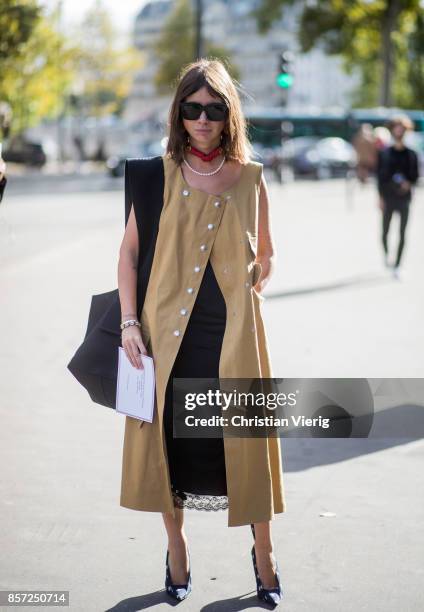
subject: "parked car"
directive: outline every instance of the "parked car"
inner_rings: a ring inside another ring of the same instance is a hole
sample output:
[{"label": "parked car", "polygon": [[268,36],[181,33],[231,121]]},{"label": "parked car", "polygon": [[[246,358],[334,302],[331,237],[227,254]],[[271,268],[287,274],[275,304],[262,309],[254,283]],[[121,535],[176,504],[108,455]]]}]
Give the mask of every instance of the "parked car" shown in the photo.
[{"label": "parked car", "polygon": [[280,175],[283,181],[289,178],[294,178],[298,175],[303,175],[309,172],[310,165],[305,157],[306,152],[312,148],[320,139],[319,137],[309,136],[307,137],[298,137],[292,138],[284,142],[281,147],[278,166]]},{"label": "parked car", "polygon": [[[330,137],[320,140],[313,148],[309,157],[312,167],[312,171],[316,179],[336,177],[340,176],[344,177],[357,166],[357,155],[355,149],[350,143],[343,139],[338,137]],[[316,157],[312,154],[316,151]]]},{"label": "parked car", "polygon": [[12,138],[3,152],[3,157],[6,162],[21,163],[31,166],[42,167],[46,162],[47,158],[41,143],[30,141],[21,136],[16,136]]},{"label": "parked car", "polygon": [[265,168],[275,168],[276,160],[278,161],[280,157],[280,147],[275,147],[265,146],[257,142],[252,142],[253,149],[253,153],[252,160],[262,162]]},{"label": "parked car", "polygon": [[335,176],[346,176],[347,173],[356,166],[356,153],[352,145],[343,139],[338,137],[333,137],[321,138],[314,136],[309,137],[298,137],[290,140],[283,144],[281,154],[281,174],[290,172],[295,176],[311,176],[318,179],[334,177]]},{"label": "parked car", "polygon": [[160,141],[157,141],[149,143],[138,143],[132,144],[118,154],[110,156],[106,161],[106,166],[110,175],[114,177],[123,177],[125,170],[125,161],[129,158],[134,158],[153,157],[164,153],[163,147]]}]

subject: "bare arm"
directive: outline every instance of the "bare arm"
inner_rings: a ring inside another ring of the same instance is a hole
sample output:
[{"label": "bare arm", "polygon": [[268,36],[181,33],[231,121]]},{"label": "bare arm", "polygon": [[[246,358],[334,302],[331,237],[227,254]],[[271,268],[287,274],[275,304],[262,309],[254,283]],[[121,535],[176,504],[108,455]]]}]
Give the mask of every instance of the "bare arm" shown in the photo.
[{"label": "bare arm", "polygon": [[133,206],[132,206],[127,224],[119,252],[118,271],[118,284],[121,307],[121,317],[122,321],[137,317],[136,306],[136,297],[137,277],[138,257],[139,249],[137,228]]},{"label": "bare arm", "polygon": [[[139,247],[138,231],[133,207],[132,206],[122,242],[119,250],[118,273],[118,285],[121,308],[121,320],[138,319],[137,308],[137,279]],[[139,356],[140,353],[148,354],[143,344],[140,328],[136,326],[130,326],[122,331],[122,345],[129,359],[134,367],[143,368]]]},{"label": "bare arm", "polygon": [[271,231],[271,225],[269,209],[269,194],[267,185],[264,176],[262,175],[260,190],[258,218],[258,244],[256,260],[262,265],[262,272],[256,287],[258,291],[262,291],[268,282],[272,274],[274,268],[276,257],[276,253]]}]

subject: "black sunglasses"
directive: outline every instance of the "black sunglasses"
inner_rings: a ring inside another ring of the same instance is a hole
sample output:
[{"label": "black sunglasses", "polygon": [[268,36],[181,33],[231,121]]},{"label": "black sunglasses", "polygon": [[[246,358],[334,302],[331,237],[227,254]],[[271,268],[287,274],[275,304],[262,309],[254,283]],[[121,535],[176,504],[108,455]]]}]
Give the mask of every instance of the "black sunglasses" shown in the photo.
[{"label": "black sunglasses", "polygon": [[180,105],[181,113],[183,118],[189,120],[197,120],[201,115],[203,110],[205,110],[207,118],[212,121],[221,121],[225,119],[229,108],[223,103],[210,103],[205,105],[195,102],[181,102]]}]

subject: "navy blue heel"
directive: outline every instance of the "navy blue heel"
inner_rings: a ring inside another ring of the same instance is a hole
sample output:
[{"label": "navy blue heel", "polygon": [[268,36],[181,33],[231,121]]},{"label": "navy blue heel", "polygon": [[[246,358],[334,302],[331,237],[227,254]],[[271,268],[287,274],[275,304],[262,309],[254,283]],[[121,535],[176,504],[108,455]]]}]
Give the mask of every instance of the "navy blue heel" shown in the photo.
[{"label": "navy blue heel", "polygon": [[169,551],[167,551],[166,558],[166,569],[165,588],[168,595],[179,601],[186,599],[191,592],[192,588],[191,567],[190,554],[188,549],[189,566],[188,579],[187,584],[182,584],[180,585],[172,583],[170,570],[169,565]]},{"label": "navy blue heel", "polygon": [[[255,548],[253,545],[251,553],[255,576],[256,581],[257,595],[258,598],[273,607],[276,607],[280,602],[283,596],[283,591],[282,591],[280,575],[278,565],[276,562],[275,576],[277,583],[277,587],[269,589],[264,588],[257,568]],[[251,524],[251,528],[254,539],[255,537],[254,525]]]}]

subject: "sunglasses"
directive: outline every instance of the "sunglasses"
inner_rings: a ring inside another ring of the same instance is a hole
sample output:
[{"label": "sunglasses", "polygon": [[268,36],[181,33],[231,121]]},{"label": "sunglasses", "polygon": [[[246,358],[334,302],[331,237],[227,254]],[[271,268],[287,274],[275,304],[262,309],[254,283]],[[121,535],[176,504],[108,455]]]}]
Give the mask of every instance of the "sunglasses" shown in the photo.
[{"label": "sunglasses", "polygon": [[183,118],[189,120],[197,120],[201,115],[204,109],[208,119],[212,121],[221,121],[225,119],[229,108],[223,103],[210,103],[205,105],[195,102],[182,102],[180,105],[181,113]]}]

